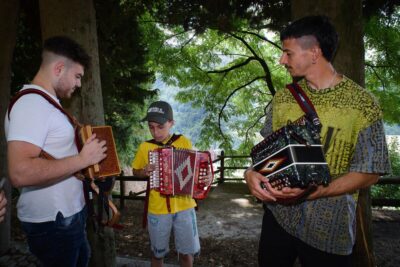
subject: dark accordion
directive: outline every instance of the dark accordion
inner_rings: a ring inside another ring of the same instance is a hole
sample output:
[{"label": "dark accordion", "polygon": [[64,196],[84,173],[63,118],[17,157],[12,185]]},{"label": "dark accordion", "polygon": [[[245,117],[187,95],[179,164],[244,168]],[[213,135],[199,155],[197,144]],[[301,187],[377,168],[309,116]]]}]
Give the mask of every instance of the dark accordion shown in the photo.
[{"label": "dark accordion", "polygon": [[204,199],[210,190],[213,179],[213,170],[211,156],[209,152],[205,151],[199,151],[183,149],[179,149],[171,147],[166,147],[164,148],[159,148],[149,152],[149,163],[155,165],[155,169],[150,176],[150,188],[154,189],[164,195],[188,195],[195,199]]},{"label": "dark accordion", "polygon": [[320,140],[319,132],[311,122],[304,116],[295,122],[287,125],[279,129],[268,136],[258,144],[253,147],[250,154],[253,162],[253,168],[260,173],[269,179],[269,183],[275,188],[291,187],[306,188],[312,185],[328,185],[331,178]]}]

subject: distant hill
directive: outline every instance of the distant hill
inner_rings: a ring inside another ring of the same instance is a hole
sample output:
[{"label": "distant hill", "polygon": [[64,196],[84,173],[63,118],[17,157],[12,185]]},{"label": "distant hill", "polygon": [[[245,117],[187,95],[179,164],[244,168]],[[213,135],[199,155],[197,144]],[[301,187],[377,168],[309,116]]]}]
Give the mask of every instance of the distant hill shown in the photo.
[{"label": "distant hill", "polygon": [[386,135],[400,135],[400,125],[398,124],[391,125],[385,124],[384,126]]}]

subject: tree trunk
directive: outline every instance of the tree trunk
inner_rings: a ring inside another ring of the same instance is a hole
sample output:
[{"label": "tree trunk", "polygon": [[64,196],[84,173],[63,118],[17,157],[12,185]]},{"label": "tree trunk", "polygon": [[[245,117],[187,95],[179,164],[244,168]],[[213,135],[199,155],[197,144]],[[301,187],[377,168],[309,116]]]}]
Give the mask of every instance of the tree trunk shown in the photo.
[{"label": "tree trunk", "polygon": [[[57,35],[66,35],[71,37],[83,46],[90,55],[92,59],[90,70],[85,70],[85,76],[83,80],[82,89],[76,92],[71,101],[63,102],[63,104],[70,112],[76,116],[81,123],[96,125],[104,125],[104,113],[101,87],[96,24],[95,10],[92,1],[70,0],[62,0],[58,1],[48,0],[39,0],[40,6],[41,26],[43,39]],[[92,256],[90,262],[90,266],[116,266],[115,237],[113,229],[100,227],[96,233],[89,224],[88,231],[88,238],[91,246]]]},{"label": "tree trunk", "polygon": [[51,0],[40,0],[40,11],[42,35],[43,40],[52,36],[59,35],[65,35],[69,36],[82,45],[92,58],[90,69],[86,70],[83,80],[82,88],[76,92],[73,98],[69,101],[63,102],[64,106],[79,119],[81,123],[96,125],[104,125],[104,113],[101,86],[97,35],[95,10],[92,1],[68,0],[53,1]]},{"label": "tree trunk", "polygon": [[[0,3],[0,36],[2,36],[0,44],[0,116],[1,120],[0,127],[0,181],[3,177],[7,177],[7,143],[5,139],[4,123],[3,122],[8,105],[10,97],[11,73],[11,65],[16,39],[19,8],[19,1],[14,1],[2,0]],[[4,253],[10,246],[11,230],[11,186],[7,178],[4,188],[8,202],[7,211],[4,222],[0,224],[0,255]]]},{"label": "tree trunk", "polygon": [[[291,12],[293,20],[308,15],[317,15],[321,14],[329,16],[332,20],[339,34],[339,46],[334,61],[334,65],[338,72],[344,74],[362,86],[365,84],[364,61],[364,49],[363,36],[364,36],[361,0],[348,1],[348,0],[327,1],[323,0],[315,0],[311,1],[305,0],[292,0]],[[372,234],[372,222],[370,193],[369,189],[364,189],[360,191],[357,207],[357,225],[356,244],[353,251],[353,266],[361,266],[365,267],[372,266],[376,266],[373,253]]]}]

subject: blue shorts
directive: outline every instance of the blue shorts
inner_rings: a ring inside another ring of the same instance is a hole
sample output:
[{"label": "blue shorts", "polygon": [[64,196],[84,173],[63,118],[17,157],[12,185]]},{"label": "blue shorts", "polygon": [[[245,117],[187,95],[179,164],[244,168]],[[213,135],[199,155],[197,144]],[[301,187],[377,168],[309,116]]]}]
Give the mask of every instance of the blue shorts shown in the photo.
[{"label": "blue shorts", "polygon": [[56,217],[56,220],[42,223],[37,223],[21,222],[22,227],[26,234],[30,251],[38,258],[45,267],[51,266],[74,267],[85,267],[88,265],[90,254],[90,249],[85,229],[87,213],[85,207],[83,210],[69,217],[65,217],[59,212]]},{"label": "blue shorts", "polygon": [[188,255],[188,254],[193,255],[198,254],[200,250],[200,245],[196,219],[196,214],[194,208],[189,209],[172,214],[163,214],[159,215],[148,213],[148,228],[153,256],[157,258],[163,258],[169,251],[169,242],[172,229],[174,233],[175,246],[178,253]]}]

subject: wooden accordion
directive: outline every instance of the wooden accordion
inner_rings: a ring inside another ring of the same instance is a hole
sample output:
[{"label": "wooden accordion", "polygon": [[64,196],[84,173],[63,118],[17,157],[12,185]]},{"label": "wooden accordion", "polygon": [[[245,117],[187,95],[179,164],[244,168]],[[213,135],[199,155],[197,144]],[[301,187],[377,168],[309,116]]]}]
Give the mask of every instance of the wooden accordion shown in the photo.
[{"label": "wooden accordion", "polygon": [[213,179],[213,167],[210,153],[207,151],[199,151],[183,149],[178,149],[171,147],[167,147],[163,148],[159,148],[149,152],[149,163],[155,165],[155,169],[150,176],[150,188],[154,189],[164,195],[188,195],[196,199],[205,199],[210,189]]},{"label": "wooden accordion", "polygon": [[305,117],[301,117],[300,119],[281,128],[271,134],[258,144],[253,147],[250,154],[253,162],[254,169],[268,178],[271,185],[275,188],[291,187],[306,188],[311,185],[328,185],[331,180],[328,165],[326,161],[320,140],[319,132]]},{"label": "wooden accordion", "polygon": [[[114,180],[108,192],[102,192],[102,188],[106,178],[112,176],[119,175],[121,172],[118,156],[111,126],[97,126],[93,127],[89,125],[81,126],[79,133],[82,146],[90,136],[95,133],[97,139],[106,141],[107,150],[107,154],[106,158],[97,164],[90,166],[83,171],[85,177],[91,180],[90,187],[98,196],[105,194],[103,197],[104,204],[107,204],[109,209],[111,210],[111,218],[105,218],[107,219],[100,218],[102,224],[108,226],[115,227],[120,218],[121,214],[108,196],[114,184]],[[100,204],[98,209],[103,209]],[[92,197],[88,196],[91,200]]]},{"label": "wooden accordion", "polygon": [[105,140],[107,148],[107,157],[98,164],[93,165],[88,167],[85,171],[85,176],[94,179],[99,179],[111,176],[119,175],[121,172],[118,156],[111,126],[99,126],[93,127],[89,125],[84,125],[80,130],[80,137],[83,145],[89,137],[94,133],[96,134],[96,138],[100,140]]}]

